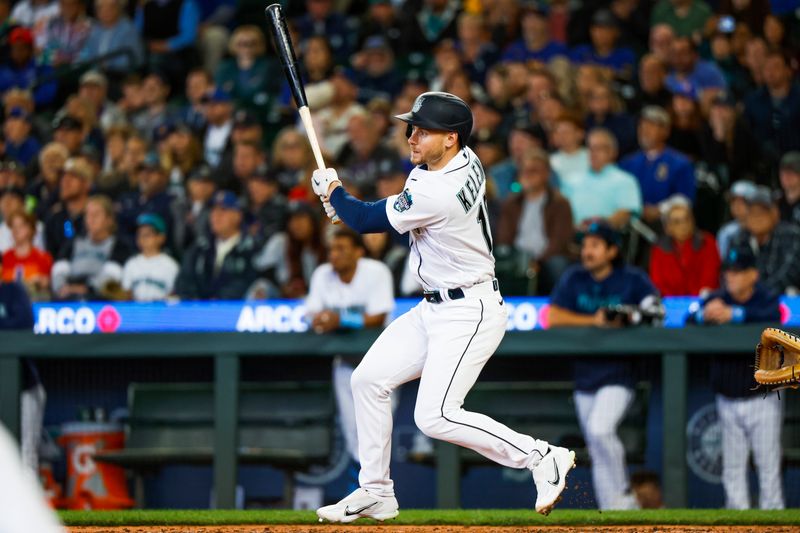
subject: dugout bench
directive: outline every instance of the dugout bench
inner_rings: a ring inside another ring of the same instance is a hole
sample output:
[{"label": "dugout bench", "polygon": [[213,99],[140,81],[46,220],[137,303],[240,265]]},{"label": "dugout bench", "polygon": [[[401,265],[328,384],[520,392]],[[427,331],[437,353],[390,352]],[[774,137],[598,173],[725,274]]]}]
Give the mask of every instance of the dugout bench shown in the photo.
[{"label": "dugout bench", "polygon": [[[331,383],[276,382],[272,383],[244,383],[240,386],[238,402],[238,439],[237,458],[241,464],[259,464],[272,466],[284,472],[284,501],[292,502],[294,473],[327,461],[331,452],[335,408]],[[178,464],[211,465],[214,457],[214,391],[212,383],[132,383],[128,390],[129,417],[125,427],[126,439],[125,449],[102,451],[95,455],[95,460],[125,467],[134,473],[134,498],[138,508],[144,507],[144,476],[156,472],[165,465]]]}]

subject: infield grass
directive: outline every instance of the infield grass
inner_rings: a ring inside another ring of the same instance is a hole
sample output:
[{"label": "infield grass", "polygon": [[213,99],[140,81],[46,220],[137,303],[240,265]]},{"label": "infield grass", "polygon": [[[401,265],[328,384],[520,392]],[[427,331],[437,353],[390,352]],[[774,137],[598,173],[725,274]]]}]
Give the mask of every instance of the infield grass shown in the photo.
[{"label": "infield grass", "polygon": [[[556,510],[547,518],[527,509],[513,510],[487,510],[402,510],[398,518],[387,523],[399,525],[479,525],[502,526],[547,525],[784,525],[800,525],[800,509],[777,511],[765,511],[755,510],[741,511],[701,509],[693,510],[680,509],[641,511]],[[314,511],[270,510],[236,511],[225,510],[131,510],[127,511],[63,511],[59,513],[67,526],[162,525],[240,525],[311,524],[318,523]],[[358,521],[367,525],[373,521]]]}]

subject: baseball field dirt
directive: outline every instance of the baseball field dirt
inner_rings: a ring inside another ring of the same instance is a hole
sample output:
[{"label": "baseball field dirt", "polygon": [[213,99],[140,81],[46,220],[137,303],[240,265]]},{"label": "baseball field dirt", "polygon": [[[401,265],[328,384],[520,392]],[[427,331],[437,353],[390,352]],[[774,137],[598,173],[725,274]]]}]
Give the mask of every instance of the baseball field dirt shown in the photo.
[{"label": "baseball field dirt", "polygon": [[484,526],[448,526],[444,525],[418,526],[396,526],[389,524],[378,525],[370,524],[345,526],[332,524],[317,525],[222,526],[152,526],[76,527],[68,528],[69,533],[300,533],[364,533],[368,531],[379,531],[383,533],[532,533],[536,532],[551,533],[572,533],[585,532],[590,529],[594,533],[757,533],[797,533],[797,526],[715,526],[667,525],[591,527],[561,526],[520,526],[506,527]]}]

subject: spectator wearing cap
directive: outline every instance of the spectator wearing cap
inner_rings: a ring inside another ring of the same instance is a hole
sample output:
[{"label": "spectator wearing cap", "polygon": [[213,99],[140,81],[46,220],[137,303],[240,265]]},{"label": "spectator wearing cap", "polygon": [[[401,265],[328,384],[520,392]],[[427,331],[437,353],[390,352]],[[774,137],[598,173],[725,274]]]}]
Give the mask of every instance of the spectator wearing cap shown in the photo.
[{"label": "spectator wearing cap", "polygon": [[780,221],[780,212],[770,189],[763,186],[757,186],[748,199],[748,208],[743,228],[732,241],[732,249],[748,245],[755,254],[760,279],[769,289],[781,294],[792,288],[800,287],[800,229],[795,224]]},{"label": "spectator wearing cap", "polygon": [[264,130],[255,114],[251,111],[246,109],[240,109],[235,112],[233,118],[233,127],[231,135],[231,140],[234,145],[243,142],[250,142],[262,147],[266,146],[264,135]]},{"label": "spectator wearing cap", "polygon": [[[2,253],[2,281],[7,282],[17,281],[24,284],[33,300],[38,301],[49,299],[50,275],[53,263],[52,255],[43,250],[43,227],[36,217],[21,210],[17,210],[11,213],[8,218],[4,218],[4,225],[7,223],[14,244]],[[2,227],[0,227],[0,239],[2,239]],[[3,201],[0,197],[0,208]]]},{"label": "spectator wearing cap", "polygon": [[[109,74],[113,80],[120,80],[125,73],[132,71],[137,67],[142,64],[144,57],[141,38],[134,24],[126,14],[122,3],[117,0],[94,0],[95,22],[92,26],[90,32],[77,58],[81,61],[91,61],[98,68]],[[116,55],[111,58],[98,61],[100,57],[124,51],[129,53]]]},{"label": "spectator wearing cap", "polygon": [[503,51],[502,60],[526,63],[530,61],[546,64],[556,57],[568,57],[568,49],[562,44],[552,39],[549,26],[547,9],[537,2],[524,5],[520,18],[520,39],[512,43]]},{"label": "spectator wearing cap", "polygon": [[26,189],[26,194],[33,203],[37,216],[41,218],[53,205],[58,199],[59,180],[64,166],[69,156],[67,149],[62,144],[55,142],[50,142],[38,153],[39,167],[39,172]]},{"label": "spectator wearing cap", "polygon": [[94,179],[94,170],[84,158],[71,158],[66,161],[59,182],[59,202],[55,203],[45,216],[45,242],[48,252],[55,257],[63,246],[70,242],[77,236],[83,234],[84,228],[84,215],[89,195]]},{"label": "spectator wearing cap", "polygon": [[614,164],[617,152],[616,140],[612,133],[603,129],[595,129],[589,132],[587,139],[590,167],[587,173],[583,176],[563,185],[562,192],[571,204],[574,225],[580,229],[585,229],[594,219],[602,219],[615,228],[624,228],[633,216],[638,216],[642,209],[642,201],[640,192],[634,177]]},{"label": "spectator wearing cap", "polygon": [[387,39],[381,35],[375,35],[366,39],[360,51],[353,60],[358,88],[358,101],[365,105],[376,97],[391,101],[402,89],[403,79],[395,64],[395,58]]},{"label": "spectator wearing cap", "polygon": [[673,93],[681,90],[684,86],[689,88],[705,109],[716,94],[727,89],[726,80],[722,73],[714,63],[700,59],[695,46],[691,39],[687,37],[678,37],[672,41],[670,61],[671,70],[667,77],[665,84]]},{"label": "spectator wearing cap", "polygon": [[[764,509],[784,509],[781,467],[781,432],[783,409],[777,392],[766,393],[757,389],[753,377],[752,356],[725,354],[712,357],[710,372],[710,385],[716,396],[716,405],[721,427],[722,475],[726,507],[732,509],[747,509],[751,507],[748,474],[749,457],[752,452],[758,476],[759,508]],[[755,259],[749,246],[729,250],[723,265],[723,288],[710,294],[701,302],[690,307],[687,321],[702,324],[780,323],[780,302],[777,293],[761,282]]]},{"label": "spectator wearing cap", "polygon": [[410,52],[417,52],[428,53],[436,44],[445,40],[455,40],[457,36],[456,22],[462,8],[462,3],[456,0],[423,0],[414,4],[415,8],[402,10],[402,32],[405,42],[404,48]]},{"label": "spectator wearing cap", "polygon": [[589,169],[589,156],[588,151],[584,146],[585,131],[583,123],[576,116],[565,114],[557,119],[551,138],[551,143],[557,150],[550,155],[550,165],[558,177],[559,186],[569,184],[585,176]]},{"label": "spectator wearing cap", "polygon": [[205,95],[203,99],[207,124],[203,137],[204,160],[213,168],[219,168],[226,158],[232,155],[231,135],[233,126],[233,107],[230,95],[219,87]]},{"label": "spectator wearing cap", "polygon": [[0,161],[0,190],[8,188],[24,188],[26,179],[25,178],[24,168],[18,161],[11,159],[3,161]]},{"label": "spectator wearing cap", "polygon": [[182,217],[182,222],[176,226],[184,233],[179,242],[183,244],[179,249],[185,249],[201,237],[206,237],[210,234],[209,221],[211,206],[211,201],[218,187],[211,170],[207,165],[202,164],[190,174],[186,185],[187,191],[187,205]]},{"label": "spectator wearing cap", "polygon": [[651,25],[664,24],[670,26],[678,37],[696,37],[700,36],[708,19],[712,15],[712,11],[703,0],[660,0],[653,8],[651,16]]},{"label": "spectator wearing cap", "polygon": [[147,52],[147,63],[150,68],[160,69],[167,73],[169,85],[176,87],[183,83],[188,67],[192,62],[195,44],[197,40],[200,15],[197,3],[193,0],[164,0],[156,2],[146,2],[137,5],[134,22],[144,42],[144,46]]},{"label": "spectator wearing cap", "polygon": [[[246,188],[250,178],[258,173],[264,173],[266,169],[266,157],[261,146],[256,143],[243,141],[234,145],[233,149],[232,172],[227,181],[222,181],[224,187],[239,193],[243,192]],[[225,176],[220,176],[221,181]]]},{"label": "spectator wearing cap", "polygon": [[636,123],[634,118],[625,111],[621,100],[608,83],[601,83],[591,87],[587,104],[588,111],[585,122],[587,131],[597,128],[601,128],[611,131],[615,136],[620,156],[626,155],[634,151],[637,147],[636,138]]},{"label": "spectator wearing cap", "polygon": [[755,192],[755,185],[750,181],[740,180],[733,183],[728,193],[728,209],[732,220],[723,225],[717,234],[717,241],[720,257],[725,257],[731,245],[732,241],[744,227],[747,216],[748,206],[748,200]]},{"label": "spectator wearing cap", "polygon": [[[629,358],[592,358],[575,359],[573,366],[575,385],[574,399],[580,425],[590,456],[595,499],[600,510],[633,508],[635,500],[630,492],[623,445],[616,432],[634,397],[634,366]],[[608,224],[596,222],[588,227],[581,244],[581,264],[570,267],[561,278],[552,293],[549,314],[550,327],[594,326],[601,327],[619,327],[625,325],[616,319],[610,320],[605,310],[613,306],[622,305],[640,306],[657,298],[657,290],[642,270],[625,265],[620,254],[620,235]]]},{"label": "spectator wearing cap", "polygon": [[800,151],[793,151],[787,153],[781,158],[779,172],[780,184],[782,192],[778,202],[781,217],[781,221],[791,223],[800,226]]},{"label": "spectator wearing cap", "polygon": [[120,125],[125,123],[126,119],[121,109],[108,98],[108,79],[102,72],[95,70],[89,70],[80,77],[78,96],[93,104],[96,115],[96,123],[104,132],[114,125]]},{"label": "spectator wearing cap", "polygon": [[173,258],[163,252],[166,241],[166,225],[164,221],[157,213],[143,213],[137,218],[136,243],[140,253],[127,259],[123,268],[121,285],[131,299],[138,302],[162,301],[172,294],[176,278],[179,271],[179,266]]},{"label": "spectator wearing cap", "polygon": [[580,64],[594,64],[611,70],[618,78],[631,79],[636,58],[633,52],[628,48],[616,46],[619,35],[618,21],[610,11],[605,9],[600,9],[593,14],[590,29],[591,44],[576,46],[570,53],[570,58],[573,63]]},{"label": "spectator wearing cap", "polygon": [[[10,218],[15,212],[25,212],[25,193],[21,188],[15,187],[8,187],[10,188],[0,189],[0,225],[0,255],[13,246],[13,237],[10,225]],[[44,228],[40,221],[36,226],[36,230],[33,237],[34,243],[37,247],[44,247]]]},{"label": "spectator wearing cap", "polygon": [[255,259],[255,265],[261,275],[262,280],[266,281],[269,287],[266,295],[273,297],[300,298],[307,294],[311,278],[317,266],[325,262],[326,252],[322,239],[317,211],[305,202],[294,202],[290,207],[285,232],[274,234],[258,253]]},{"label": "spectator wearing cap", "polygon": [[52,68],[48,65],[37,65],[34,53],[34,38],[32,33],[29,29],[22,27],[17,27],[10,32],[8,37],[9,53],[9,61],[0,66],[0,94],[12,88],[29,89],[33,91],[34,99],[37,109],[43,109],[52,103],[56,95],[57,83],[52,79],[39,84],[35,84],[37,80],[43,80],[52,74]]},{"label": "spectator wearing cap", "polygon": [[32,134],[31,116],[23,109],[15,106],[6,116],[6,119],[3,125],[3,132],[5,139],[5,147],[6,157],[18,160],[21,164],[26,166],[36,158],[41,148],[39,141]]},{"label": "spectator wearing cap", "polygon": [[229,40],[229,51],[232,57],[223,61],[218,68],[215,75],[216,86],[229,94],[239,107],[248,107],[266,115],[273,102],[272,96],[279,90],[283,77],[275,60],[266,56],[266,44],[263,32],[255,25],[249,24],[237,27]]},{"label": "spectator wearing cap", "polygon": [[86,203],[85,216],[85,235],[80,235],[62,244],[52,271],[52,290],[58,299],[67,300],[82,300],[98,297],[103,297],[112,285],[118,285],[122,276],[122,266],[130,255],[130,249],[125,240],[117,237],[114,210],[111,200],[107,196],[98,195],[89,198]]},{"label": "spectator wearing cap", "polygon": [[206,123],[203,100],[203,97],[214,88],[214,76],[209,72],[202,68],[195,68],[188,72],[186,79],[185,88],[186,104],[178,113],[178,117],[179,121],[185,124],[191,129],[194,134],[199,134],[205,129]]},{"label": "spectator wearing cap", "polygon": [[800,149],[800,85],[796,80],[785,58],[780,53],[770,52],[763,64],[763,71],[764,86],[749,94],[745,100],[745,116],[753,135],[760,145],[762,156],[766,159],[770,176],[774,176],[779,159],[786,152]]},{"label": "spectator wearing cap", "polygon": [[121,196],[117,202],[116,207],[118,214],[119,235],[132,241],[136,231],[137,220],[140,215],[146,213],[158,214],[164,223],[169,244],[173,244],[173,198],[168,191],[169,178],[156,153],[149,153],[137,170],[136,179],[138,190]]},{"label": "spectator wearing cap", "polygon": [[176,294],[183,299],[209,299],[232,300],[244,298],[249,287],[256,278],[253,262],[253,256],[256,251],[255,241],[249,235],[242,233],[243,219],[242,208],[236,195],[230,191],[220,190],[215,193],[211,202],[210,224],[211,234],[207,237],[201,235],[185,254],[176,285]]},{"label": "spectator wearing cap", "polygon": [[280,188],[274,174],[261,170],[250,177],[246,183],[247,197],[247,208],[246,217],[248,224],[248,232],[256,241],[259,245],[263,245],[269,238],[278,233],[284,231],[288,210],[288,204],[286,199],[280,192]]},{"label": "spectator wearing cap", "polygon": [[302,41],[314,35],[325,35],[328,39],[338,63],[345,63],[354,49],[356,34],[349,26],[345,17],[335,9],[333,0],[306,0],[305,4],[306,8],[305,14],[294,20],[295,27]]},{"label": "spectator wearing cap", "polygon": [[168,123],[172,120],[172,113],[168,106],[168,100],[171,88],[167,77],[161,72],[153,71],[143,79],[142,90],[144,108],[133,116],[131,123],[136,130],[149,141],[153,140],[157,129],[161,126]]},{"label": "spectator wearing cap", "polygon": [[375,199],[377,181],[380,176],[399,173],[404,174],[402,164],[395,151],[383,143],[374,123],[370,118],[368,113],[364,111],[351,117],[347,127],[347,133],[349,140],[342,150],[338,162],[338,166],[347,185],[361,197],[367,199]]},{"label": "spectator wearing cap", "polygon": [[627,107],[629,111],[636,113],[646,106],[654,105],[666,108],[669,105],[672,95],[665,85],[667,73],[665,63],[653,53],[648,53],[640,59],[638,67],[638,82],[636,87],[636,91],[632,99],[627,101]]},{"label": "spectator wearing cap", "polygon": [[641,217],[649,224],[657,223],[660,218],[659,204],[674,194],[681,194],[694,203],[696,190],[694,169],[691,162],[683,155],[667,146],[666,142],[669,137],[671,122],[668,113],[662,108],[651,106],[643,109],[640,116],[638,134],[640,150],[622,160],[620,167],[634,176],[638,181],[644,205]]},{"label": "spectator wearing cap", "polygon": [[89,35],[92,26],[90,19],[86,15],[86,0],[59,0],[59,14],[49,19],[43,32],[37,35],[36,44],[42,61],[54,66],[59,66],[73,63],[77,58]]},{"label": "spectator wearing cap", "polygon": [[651,280],[662,296],[695,296],[704,294],[718,288],[720,260],[716,241],[712,235],[696,228],[691,203],[682,195],[675,195],[661,204],[662,222],[664,234],[651,250],[649,272]]},{"label": "spectator wearing cap", "polygon": [[537,274],[539,278],[537,289],[538,294],[548,294],[568,265],[568,248],[573,240],[572,212],[569,203],[549,182],[551,172],[547,153],[541,149],[535,149],[525,153],[522,157],[518,179],[522,192],[512,194],[503,203],[497,235],[497,245],[512,247],[523,254],[527,259],[530,266]]},{"label": "spectator wearing cap", "polygon": [[87,138],[87,132],[81,120],[76,117],[69,114],[63,114],[54,118],[53,125],[53,140],[64,146],[67,150],[70,156],[75,156],[79,155],[82,147]]}]

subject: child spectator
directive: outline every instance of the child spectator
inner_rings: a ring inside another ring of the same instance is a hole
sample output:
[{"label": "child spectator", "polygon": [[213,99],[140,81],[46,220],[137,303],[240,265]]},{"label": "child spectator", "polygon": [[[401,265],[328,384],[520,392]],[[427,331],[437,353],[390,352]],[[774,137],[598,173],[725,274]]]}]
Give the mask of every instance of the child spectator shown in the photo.
[{"label": "child spectator", "polygon": [[136,242],[140,253],[128,259],[124,266],[122,276],[122,287],[134,301],[145,302],[165,300],[173,291],[174,284],[180,268],[174,259],[162,251],[166,241],[166,225],[164,221],[157,213],[143,213],[137,219]]},{"label": "child spectator", "polygon": [[49,300],[50,277],[53,261],[52,256],[40,247],[35,246],[33,242],[38,226],[42,226],[33,215],[18,211],[10,216],[7,221],[12,233],[14,243],[12,248],[8,249],[2,256],[2,281],[7,282],[16,281],[25,285],[32,300],[37,301]]},{"label": "child spectator", "polygon": [[[10,224],[11,216],[15,213],[24,211],[25,203],[25,195],[22,189],[14,187],[4,189],[0,189],[0,216],[2,220],[0,224],[0,255],[13,246],[14,241]],[[35,227],[34,235],[31,237],[34,241],[34,245],[40,248],[44,248],[44,227],[42,223],[38,222]]]}]

